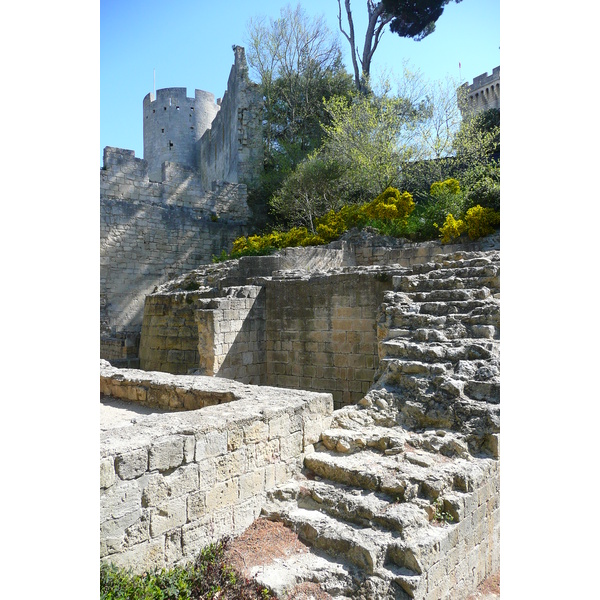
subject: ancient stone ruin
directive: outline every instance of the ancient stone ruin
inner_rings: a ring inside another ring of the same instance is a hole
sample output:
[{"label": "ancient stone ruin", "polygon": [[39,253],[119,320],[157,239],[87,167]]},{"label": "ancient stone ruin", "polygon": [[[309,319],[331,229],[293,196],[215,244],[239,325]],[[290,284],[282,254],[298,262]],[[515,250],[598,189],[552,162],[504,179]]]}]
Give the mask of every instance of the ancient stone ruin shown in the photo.
[{"label": "ancient stone ruin", "polygon": [[[133,412],[115,422],[101,421],[101,560],[140,570],[191,562],[204,546],[227,535],[240,536],[257,518],[277,520],[292,528],[310,550],[255,568],[252,575],[283,595],[300,582],[317,582],[332,598],[465,599],[481,581],[499,570],[499,233],[468,244],[413,243],[381,236],[371,231],[349,232],[338,241],[320,248],[290,248],[273,255],[209,264],[202,244],[225,247],[228,235],[243,228],[243,202],[222,203],[218,219],[193,217],[208,210],[208,198],[236,182],[225,181],[206,191],[202,165],[192,167],[202,174],[168,190],[168,175],[185,167],[162,162],[162,182],[151,181],[149,162],[107,148],[109,157],[123,156],[104,173],[121,196],[104,192],[101,198],[107,220],[103,290],[101,388],[103,407],[129,406]],[[153,251],[141,252],[154,231],[165,257],[154,263]],[[194,208],[177,194],[196,185],[201,200]],[[244,54],[238,49],[229,88],[236,77]],[[125,165],[140,168],[128,180]],[[157,225],[143,231],[154,213]],[[125,276],[122,294],[115,286]],[[144,196],[150,189],[158,191],[151,199]]]}]

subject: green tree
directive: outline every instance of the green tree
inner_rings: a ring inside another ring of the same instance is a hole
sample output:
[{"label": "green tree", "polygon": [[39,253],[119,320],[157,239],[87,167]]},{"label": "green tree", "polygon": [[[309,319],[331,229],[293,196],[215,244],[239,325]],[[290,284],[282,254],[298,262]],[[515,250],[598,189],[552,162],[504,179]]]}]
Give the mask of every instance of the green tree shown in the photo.
[{"label": "green tree", "polygon": [[490,109],[486,111],[466,116],[453,142],[453,148],[455,152],[454,167],[455,176],[460,180],[466,196],[467,207],[478,205],[500,211],[500,111],[496,109]]},{"label": "green tree", "polygon": [[[367,14],[367,27],[365,31],[362,54],[359,51],[352,13],[351,0],[344,0],[345,16],[346,25],[343,24],[342,11],[342,0],[338,0],[338,15],[339,29],[346,38],[350,46],[356,87],[360,91],[368,91],[372,59],[388,23],[391,31],[402,37],[410,38],[416,41],[420,41],[434,31],[436,22],[442,14],[445,7],[451,0],[366,0]],[[457,3],[462,0],[453,0]]]},{"label": "green tree", "polygon": [[264,135],[267,163],[271,162],[273,167],[289,172],[311,152],[320,146],[322,135],[320,123],[327,118],[323,105],[323,99],[338,95],[348,95],[352,87],[351,79],[343,66],[339,43],[326,24],[323,16],[309,17],[300,5],[293,9],[290,5],[281,9],[280,18],[267,20],[263,18],[253,19],[248,23],[247,57],[252,74],[261,83],[264,99]]},{"label": "green tree", "polygon": [[265,170],[259,187],[249,193],[249,202],[256,213],[262,213],[262,218],[257,219],[257,226],[264,226],[266,219],[264,208],[267,200],[275,194],[287,176],[312,152],[320,147],[323,134],[321,124],[329,119],[322,100],[338,95],[349,96],[353,88],[352,79],[344,68],[339,42],[327,25],[323,16],[309,17],[299,4],[295,9],[289,5],[281,9],[280,17],[275,19],[263,17],[251,19],[247,27],[247,59],[253,78],[261,84],[264,101],[263,136],[265,148]]}]

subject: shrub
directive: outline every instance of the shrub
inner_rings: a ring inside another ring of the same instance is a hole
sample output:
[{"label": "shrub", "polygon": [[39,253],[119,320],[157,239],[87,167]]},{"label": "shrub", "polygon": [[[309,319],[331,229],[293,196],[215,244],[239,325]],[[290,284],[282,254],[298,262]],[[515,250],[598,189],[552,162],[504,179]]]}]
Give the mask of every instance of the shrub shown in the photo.
[{"label": "shrub", "polygon": [[411,194],[407,192],[401,194],[399,190],[393,187],[389,187],[372,201],[361,208],[361,213],[370,219],[391,220],[400,220],[405,226],[409,216],[416,207]]},{"label": "shrub", "polygon": [[169,569],[158,569],[140,575],[133,573],[131,569],[119,568],[113,565],[102,564],[100,570],[100,600],[206,600],[219,598],[223,600],[253,600],[276,599],[275,595],[270,589],[244,577],[225,562],[225,551],[229,542],[227,538],[220,542],[204,548],[195,563]]},{"label": "shrub", "polygon": [[440,227],[441,241],[444,244],[449,242],[453,239],[457,238],[465,231],[466,227],[465,223],[462,219],[456,220],[451,213],[449,213],[442,227]]},{"label": "shrub", "polygon": [[423,237],[431,239],[437,236],[438,227],[437,223],[444,223],[448,214],[456,215],[460,217],[464,214],[465,202],[464,194],[461,191],[459,182],[455,179],[451,178],[441,182],[435,182],[431,185],[429,198],[426,201],[421,213],[422,224],[421,225],[421,232]]},{"label": "shrub", "polygon": [[492,209],[478,205],[469,209],[466,214],[464,219],[466,228],[470,239],[475,240],[492,233],[500,223],[500,214]]}]

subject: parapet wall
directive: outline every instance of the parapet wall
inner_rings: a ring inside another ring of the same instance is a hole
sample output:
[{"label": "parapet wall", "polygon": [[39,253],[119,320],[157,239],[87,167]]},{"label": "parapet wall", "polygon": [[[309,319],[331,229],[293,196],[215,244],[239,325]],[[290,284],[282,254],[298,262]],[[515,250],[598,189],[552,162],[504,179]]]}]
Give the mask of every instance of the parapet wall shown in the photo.
[{"label": "parapet wall", "polygon": [[467,114],[481,112],[490,109],[500,109],[500,66],[494,68],[491,75],[484,73],[474,78],[471,85],[466,83],[459,87],[458,95],[459,107],[463,116]]},{"label": "parapet wall", "polygon": [[202,402],[218,404],[197,410],[141,417],[127,426],[102,431],[100,446],[101,560],[140,571],[193,561],[203,547],[227,535],[239,535],[258,517],[267,491],[286,481],[301,468],[303,456],[312,450],[322,431],[329,426],[333,406],[331,396],[327,394],[249,386],[227,380],[195,376],[179,376],[113,368],[104,362],[101,366],[101,392],[126,400],[134,399],[152,406],[161,406],[161,399],[181,398],[180,411],[187,401],[192,409]]}]

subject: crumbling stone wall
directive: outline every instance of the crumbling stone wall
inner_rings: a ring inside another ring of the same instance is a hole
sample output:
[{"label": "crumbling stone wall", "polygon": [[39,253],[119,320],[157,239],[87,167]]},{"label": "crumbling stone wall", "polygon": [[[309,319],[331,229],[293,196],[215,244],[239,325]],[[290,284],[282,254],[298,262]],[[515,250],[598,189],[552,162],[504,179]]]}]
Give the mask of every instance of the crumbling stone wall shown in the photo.
[{"label": "crumbling stone wall", "polygon": [[220,103],[220,108],[209,128],[196,144],[196,162],[201,174],[203,184],[208,188],[213,181],[225,181],[245,183],[250,186],[258,182],[258,178],[263,166],[264,153],[262,139],[262,96],[259,86],[250,81],[244,48],[234,45],[235,61],[229,76],[227,89]]},{"label": "crumbling stone wall", "polygon": [[146,396],[146,402],[158,402],[158,398],[176,398],[180,393],[188,397],[204,397],[208,403],[212,394],[219,405],[191,411],[146,416],[127,426],[103,431],[101,435],[100,472],[101,560],[140,571],[194,560],[202,548],[226,535],[240,535],[259,515],[266,491],[287,480],[300,469],[303,455],[309,452],[330,420],[332,400],[330,395],[316,393],[249,386],[226,380],[193,376],[179,376],[114,369],[104,362],[101,366],[101,391],[126,400]]}]

